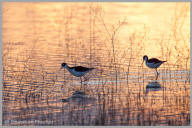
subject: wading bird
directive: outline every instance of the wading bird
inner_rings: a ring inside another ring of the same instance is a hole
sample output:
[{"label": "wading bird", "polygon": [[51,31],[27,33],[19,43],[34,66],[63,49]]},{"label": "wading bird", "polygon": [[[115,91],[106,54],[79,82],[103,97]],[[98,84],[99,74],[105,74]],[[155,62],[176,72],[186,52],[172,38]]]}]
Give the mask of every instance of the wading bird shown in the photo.
[{"label": "wading bird", "polygon": [[[145,61],[146,66],[148,67],[156,70],[157,75],[157,77],[159,73],[157,72],[157,68],[162,64],[167,61],[163,61],[156,59],[158,58],[154,58],[148,59],[148,57],[149,56],[145,55],[143,57],[143,62]],[[142,64],[143,64],[144,63],[142,63]]]},{"label": "wading bird", "polygon": [[65,63],[62,63],[61,65],[61,69],[64,68],[66,68],[73,76],[80,77],[81,83],[81,87],[82,85],[82,81],[81,77],[83,76],[90,71],[94,69],[95,68],[89,68],[80,66],[70,67]]}]

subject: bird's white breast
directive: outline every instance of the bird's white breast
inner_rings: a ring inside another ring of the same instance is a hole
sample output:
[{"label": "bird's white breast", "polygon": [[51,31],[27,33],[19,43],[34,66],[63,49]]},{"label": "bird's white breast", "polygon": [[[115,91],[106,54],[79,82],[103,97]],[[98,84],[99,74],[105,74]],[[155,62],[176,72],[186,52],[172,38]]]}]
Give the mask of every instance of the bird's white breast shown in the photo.
[{"label": "bird's white breast", "polygon": [[157,68],[162,64],[160,63],[152,63],[146,62],[146,65],[150,68]]},{"label": "bird's white breast", "polygon": [[87,72],[88,71],[84,72],[79,72],[74,69],[72,69],[71,72],[73,75],[79,77],[85,75]]}]

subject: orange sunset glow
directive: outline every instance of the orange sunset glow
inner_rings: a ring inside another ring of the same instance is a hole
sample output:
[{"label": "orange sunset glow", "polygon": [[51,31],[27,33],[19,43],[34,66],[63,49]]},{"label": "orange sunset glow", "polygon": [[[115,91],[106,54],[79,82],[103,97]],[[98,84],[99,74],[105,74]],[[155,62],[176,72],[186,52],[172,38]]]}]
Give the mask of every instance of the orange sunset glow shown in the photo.
[{"label": "orange sunset glow", "polygon": [[3,101],[3,117],[2,121],[4,126],[47,126],[51,125],[74,126],[117,126],[183,126],[190,125],[190,2],[2,2],[2,53],[3,93],[2,97]]}]

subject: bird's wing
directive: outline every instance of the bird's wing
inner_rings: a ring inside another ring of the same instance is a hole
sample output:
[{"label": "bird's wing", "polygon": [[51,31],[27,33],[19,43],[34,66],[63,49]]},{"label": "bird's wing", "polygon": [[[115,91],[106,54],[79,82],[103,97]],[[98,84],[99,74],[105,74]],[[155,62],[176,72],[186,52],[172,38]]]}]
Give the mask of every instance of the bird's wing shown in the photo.
[{"label": "bird's wing", "polygon": [[76,70],[74,71],[84,72],[89,70],[90,69],[85,67],[79,66],[75,67],[72,67]]},{"label": "bird's wing", "polygon": [[147,61],[150,63],[158,63],[163,62],[155,58],[152,58]]}]

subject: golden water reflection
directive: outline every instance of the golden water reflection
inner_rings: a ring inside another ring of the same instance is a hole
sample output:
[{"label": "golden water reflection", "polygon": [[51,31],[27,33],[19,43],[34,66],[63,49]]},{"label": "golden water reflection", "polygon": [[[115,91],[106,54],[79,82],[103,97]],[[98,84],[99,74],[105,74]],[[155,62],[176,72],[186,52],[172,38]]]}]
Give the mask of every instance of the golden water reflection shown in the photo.
[{"label": "golden water reflection", "polygon": [[[190,3],[185,2],[179,3],[175,2],[135,3],[130,2],[124,3],[117,3],[99,2],[95,3],[83,2],[74,3],[70,2],[66,3],[36,2],[3,2],[2,11],[3,79],[3,124],[6,125],[190,125],[190,38]],[[80,65],[88,67],[93,67],[97,68],[87,75],[88,81],[84,82],[85,90],[87,98],[83,100],[71,98],[80,86],[79,78],[75,78],[65,70],[60,70],[61,63],[66,62],[71,66]],[[143,54],[151,57],[156,57],[162,60],[168,60],[157,70],[161,73],[157,80],[154,76],[154,71],[145,66],[141,66]],[[69,99],[63,103],[64,99]]]}]

